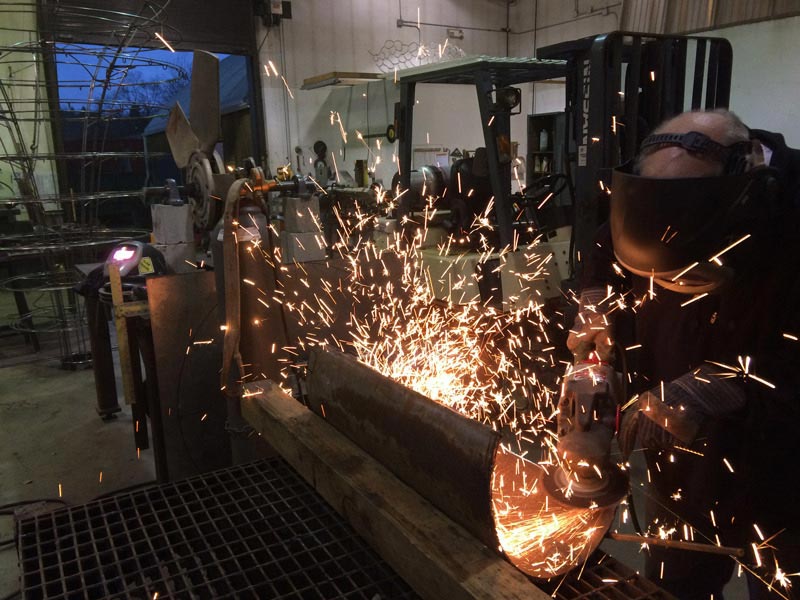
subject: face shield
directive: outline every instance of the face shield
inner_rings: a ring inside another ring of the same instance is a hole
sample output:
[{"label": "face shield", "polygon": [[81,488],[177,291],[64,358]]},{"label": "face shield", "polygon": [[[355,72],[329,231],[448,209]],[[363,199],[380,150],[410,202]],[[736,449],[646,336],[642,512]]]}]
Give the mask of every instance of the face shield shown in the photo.
[{"label": "face shield", "polygon": [[719,288],[732,277],[733,270],[724,264],[721,256],[726,248],[754,230],[758,218],[754,216],[754,209],[761,199],[755,198],[765,175],[773,170],[766,168],[757,168],[745,173],[710,177],[664,179],[644,177],[632,174],[632,162],[613,170],[610,221],[614,252],[620,264],[635,275],[653,279],[663,288],[687,294],[710,292]]}]

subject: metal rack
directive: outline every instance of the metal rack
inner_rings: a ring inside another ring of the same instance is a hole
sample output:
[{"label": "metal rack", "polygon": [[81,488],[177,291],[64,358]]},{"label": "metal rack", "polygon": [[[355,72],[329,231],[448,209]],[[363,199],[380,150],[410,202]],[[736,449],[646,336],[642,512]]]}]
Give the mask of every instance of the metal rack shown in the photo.
[{"label": "metal rack", "polygon": [[[0,166],[10,169],[18,190],[6,189],[2,200],[24,208],[35,228],[46,228],[66,221],[88,225],[96,222],[98,205],[131,196],[129,192],[112,193],[115,187],[104,173],[148,155],[145,148],[121,148],[115,137],[144,127],[150,119],[165,116],[169,108],[159,103],[157,91],[189,81],[186,69],[153,57],[135,43],[144,43],[164,27],[160,21],[164,2],[144,2],[139,12],[121,13],[88,7],[51,5],[44,3],[39,15],[35,7],[2,2],[0,12],[5,19],[27,25],[13,28],[0,26],[16,42],[0,47],[0,62],[4,67],[0,82],[0,109],[3,115],[3,137],[0,146]],[[91,29],[105,40],[98,45],[75,44],[69,32],[69,25],[79,29]],[[86,77],[59,77],[60,68],[82,68]],[[145,78],[138,75],[148,68],[159,72],[157,76]],[[74,139],[70,144],[65,139],[68,129]]]},{"label": "metal rack", "polygon": [[91,362],[84,302],[83,297],[74,291],[81,278],[75,265],[102,262],[109,248],[123,240],[130,239],[148,240],[149,232],[142,230],[113,230],[98,228],[64,226],[26,234],[3,236],[0,240],[0,263],[11,276],[0,282],[0,293],[13,294],[18,314],[8,316],[11,329],[23,333],[32,343],[34,351],[39,351],[39,336],[54,336],[58,339],[61,367],[71,369],[90,366]]},{"label": "metal rack", "polygon": [[[152,92],[188,81],[188,73],[180,66],[159,60],[143,48],[159,31],[179,40],[175,31],[162,25],[165,0],[143,0],[138,9],[133,2],[129,13],[59,2],[0,2],[0,26],[6,43],[0,47],[0,170],[0,209],[10,217],[23,212],[28,223],[16,224],[0,240],[0,263],[10,278],[0,284],[0,289],[14,294],[19,313],[10,327],[25,334],[38,352],[40,333],[58,336],[62,366],[70,368],[90,364],[82,299],[72,291],[75,265],[103,261],[109,248],[123,239],[147,239],[147,232],[132,230],[110,230],[99,225],[101,207],[140,207],[138,213],[144,212],[141,190],[129,188],[144,185],[144,179],[121,184],[117,171],[149,156],[145,148],[121,146],[117,138],[125,133],[131,140],[153,118],[166,115],[169,107],[160,104]],[[70,65],[86,75],[59,75],[60,69]],[[96,45],[76,44],[88,30]],[[158,74],[145,77],[136,75],[146,69]]]},{"label": "metal rack", "polygon": [[74,369],[91,365],[91,355],[88,351],[88,340],[85,325],[85,310],[83,298],[74,291],[74,286],[80,282],[78,272],[67,272],[45,272],[20,275],[0,282],[0,291],[13,293],[18,299],[22,295],[24,305],[29,310],[21,310],[20,315],[11,322],[11,328],[30,336],[37,336],[43,333],[54,333],[58,338],[62,368]]},{"label": "metal rack", "polygon": [[133,491],[24,520],[19,523],[19,556],[22,573],[22,594],[26,599],[149,598],[244,598],[376,598],[409,599],[418,597],[282,459],[272,459],[208,473],[182,481]]}]

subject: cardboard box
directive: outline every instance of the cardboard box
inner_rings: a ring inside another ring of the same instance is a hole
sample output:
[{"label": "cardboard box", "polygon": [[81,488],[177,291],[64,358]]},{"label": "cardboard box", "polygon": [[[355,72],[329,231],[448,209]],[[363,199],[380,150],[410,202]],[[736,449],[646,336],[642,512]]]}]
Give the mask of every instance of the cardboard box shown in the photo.
[{"label": "cardboard box", "polygon": [[282,261],[285,264],[325,260],[327,256],[325,243],[323,234],[319,232],[293,233],[285,230],[280,232],[281,251]]},{"label": "cardboard box", "polygon": [[194,242],[190,243],[168,244],[153,244],[153,246],[163,254],[167,264],[174,273],[188,273],[197,269],[186,262],[197,263],[197,259],[195,251]]},{"label": "cardboard box", "polygon": [[177,206],[165,205],[151,205],[151,212],[153,227],[153,236],[156,243],[161,244],[169,244],[188,243],[194,241],[192,209],[190,205]]},{"label": "cardboard box", "polygon": [[506,260],[500,272],[502,285],[503,299],[503,310],[507,311],[517,308],[523,308],[531,304],[542,304],[545,299],[559,297],[561,279],[558,265],[553,256],[546,260],[553,252],[549,244],[539,244],[530,250],[521,250],[504,255]]},{"label": "cardboard box", "polygon": [[440,256],[437,248],[425,248],[420,251],[424,267],[429,273],[433,293],[437,299],[451,302],[455,304],[464,304],[482,300],[478,283],[478,264],[480,257],[479,253],[470,252]]},{"label": "cardboard box", "polygon": [[557,268],[557,272],[561,280],[569,279],[570,275],[570,266],[569,262],[570,252],[570,241],[564,241],[562,242],[553,242],[549,243],[550,248],[554,255],[554,261]]},{"label": "cardboard box", "polygon": [[289,197],[285,198],[283,209],[284,221],[284,230],[293,233],[318,233],[321,225],[320,218],[319,202],[317,196],[312,196],[309,198]]},{"label": "cardboard box", "polygon": [[[541,303],[546,299],[559,296],[561,279],[558,265],[554,258],[546,259],[554,251],[549,244],[539,244],[532,250],[518,251],[490,257],[484,264],[480,264],[482,254],[475,252],[464,252],[440,257],[437,250],[428,248],[421,250],[422,261],[429,274],[435,297],[441,300],[461,304],[486,300],[481,294],[481,278],[479,274],[482,270],[488,270],[489,279],[483,278],[484,292],[499,299],[502,294],[502,308],[506,311],[527,306],[530,302]],[[495,274],[495,269],[499,270],[500,289],[495,291],[492,287]]]}]

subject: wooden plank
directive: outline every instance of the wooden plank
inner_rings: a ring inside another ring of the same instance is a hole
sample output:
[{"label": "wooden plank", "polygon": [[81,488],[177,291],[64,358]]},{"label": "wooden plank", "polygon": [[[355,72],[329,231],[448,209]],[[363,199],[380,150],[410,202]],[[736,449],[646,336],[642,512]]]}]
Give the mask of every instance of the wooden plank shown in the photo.
[{"label": "wooden plank", "polygon": [[[118,265],[110,264],[109,269],[110,284],[114,309],[114,319],[117,335],[117,342],[121,373],[123,382],[123,391],[125,403],[129,405],[135,403],[135,389],[132,361],[129,344],[126,316],[119,310],[124,304],[120,273]],[[140,360],[137,355],[136,360]]]},{"label": "wooden plank", "polygon": [[246,385],[242,405],[243,416],[354,528],[422,597],[438,600],[445,598],[452,600],[464,599],[547,600],[549,595],[538,589],[527,577],[451,520],[321,418],[268,382],[254,382]]},{"label": "wooden plank", "polygon": [[307,78],[303,80],[302,89],[314,89],[331,85],[351,85],[384,79],[385,75],[381,73],[351,72],[340,71],[334,71]]},{"label": "wooden plank", "polygon": [[147,301],[132,301],[128,302],[124,302],[120,305],[115,305],[115,315],[119,317],[128,317],[149,316],[149,306]]}]

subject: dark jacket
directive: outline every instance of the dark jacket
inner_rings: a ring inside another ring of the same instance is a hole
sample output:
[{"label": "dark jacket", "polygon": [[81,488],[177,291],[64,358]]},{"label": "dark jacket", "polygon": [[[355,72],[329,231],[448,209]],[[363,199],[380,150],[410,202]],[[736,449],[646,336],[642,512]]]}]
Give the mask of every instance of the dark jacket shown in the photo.
[{"label": "dark jacket", "polygon": [[[800,450],[800,347],[800,312],[800,239],[794,202],[798,188],[797,151],[773,153],[772,165],[787,165],[781,173],[780,216],[745,244],[726,255],[726,264],[734,267],[736,278],[724,289],[686,305],[691,297],[655,287],[655,298],[648,299],[650,280],[627,273],[621,276],[610,266],[615,261],[608,223],[599,230],[594,251],[585,264],[582,288],[612,285],[627,296],[629,307],[638,299],[646,300],[634,310],[618,311],[614,321],[616,337],[621,347],[642,346],[625,353],[629,370],[634,375],[631,393],[658,387],[710,361],[738,367],[740,358],[750,357],[750,370],[766,383],[739,375],[723,381],[744,387],[747,399],[745,410],[728,418],[704,423],[696,449],[703,457],[676,450],[673,463],[666,453],[648,452],[648,462],[656,492],[672,509],[697,527],[711,527],[708,510],[713,507],[718,517],[729,514],[722,527],[723,543],[739,544],[752,535],[754,522],[774,533],[785,526],[784,543],[797,544],[800,534],[796,507],[798,500],[792,483]],[[681,488],[683,499],[673,504],[668,499]],[[725,458],[733,469],[733,474],[723,462]],[[731,527],[729,516],[737,516]]]},{"label": "dark jacket", "polygon": [[773,152],[768,166],[778,169],[779,175],[779,181],[782,191],[786,198],[791,200],[796,208],[800,208],[800,150],[789,148],[786,144],[782,134],[755,129],[750,129],[751,138],[756,139],[769,148]]}]

